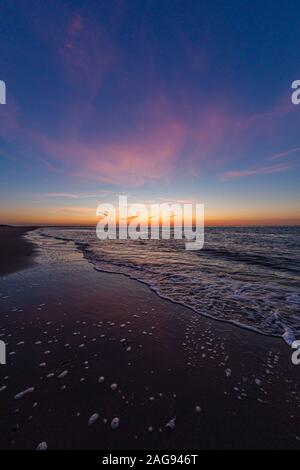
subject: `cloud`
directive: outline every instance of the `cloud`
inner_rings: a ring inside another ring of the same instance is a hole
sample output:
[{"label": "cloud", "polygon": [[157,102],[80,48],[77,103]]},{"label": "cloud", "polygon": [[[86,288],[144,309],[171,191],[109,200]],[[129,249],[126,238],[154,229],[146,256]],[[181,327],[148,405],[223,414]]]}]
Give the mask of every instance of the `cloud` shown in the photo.
[{"label": "cloud", "polygon": [[64,208],[52,208],[52,212],[53,211],[56,213],[70,214],[79,215],[88,215],[88,214],[92,215],[96,217],[96,212],[94,208],[82,207],[74,207],[68,208],[70,207],[66,207]]},{"label": "cloud", "polygon": [[65,193],[40,193],[36,195],[36,197],[41,198],[66,198],[77,199],[79,196],[75,194]]},{"label": "cloud", "polygon": [[192,202],[191,200],[187,199],[181,199],[171,198],[163,197],[159,197],[158,200],[163,203],[167,203],[174,204],[172,203],[179,204],[191,204]]},{"label": "cloud", "polygon": [[[229,180],[235,178],[245,177],[249,176],[268,175],[275,173],[285,172],[297,168],[300,160],[295,160],[291,159],[282,163],[273,164],[250,169],[224,172],[221,178],[223,180]],[[300,152],[300,147],[296,147],[270,156],[264,159],[265,163],[278,160],[285,159],[292,155]]]},{"label": "cloud", "polygon": [[[104,24],[94,23],[94,19],[82,13],[66,11],[62,18],[57,18],[58,27],[52,18],[51,28],[43,28],[44,40],[51,46],[62,73],[58,78],[64,77],[71,86],[71,105],[69,98],[59,103],[52,103],[38,122],[34,122],[29,115],[24,116],[19,108],[7,106],[6,113],[0,127],[0,136],[19,148],[18,157],[47,165],[48,170],[65,173],[78,179],[124,186],[139,186],[150,180],[169,180],[175,176],[187,176],[197,178],[208,168],[214,170],[229,160],[240,159],[241,154],[253,148],[258,134],[268,133],[272,126],[295,109],[280,99],[271,109],[250,116],[233,109],[220,94],[212,100],[198,100],[187,90],[182,103],[160,79],[157,71],[151,66],[151,87],[143,89],[137,81],[137,92],[130,94],[127,87],[130,75],[126,67],[124,57],[113,42]],[[267,167],[224,173],[226,179],[255,174],[260,171],[272,172],[285,170]],[[42,197],[64,197],[74,199],[81,197],[98,197],[97,193],[89,195],[58,193]],[[115,90],[110,87],[105,88],[111,76],[119,94],[116,100],[114,95]],[[285,154],[274,155],[270,160],[296,152],[296,148]],[[105,94],[107,90],[111,93],[109,99]]]},{"label": "cloud", "polygon": [[[16,105],[7,115],[2,128],[2,136],[30,149],[31,157],[46,164],[49,169],[66,173],[79,179],[124,186],[139,186],[150,180],[160,180],[170,178],[177,173],[197,176],[207,166],[213,168],[223,164],[220,150],[230,141],[238,146],[241,116],[224,106],[211,105],[206,109],[194,112],[194,118],[191,123],[188,117],[176,112],[167,97],[160,95],[146,103],[142,111],[138,108],[137,117],[122,131],[107,135],[101,132],[101,112],[88,102],[79,113],[81,101],[75,101],[71,113],[68,107],[61,117],[61,131],[53,134],[36,130],[21,124],[19,113]],[[224,172],[222,179],[226,180],[239,177],[273,173],[288,170],[290,165],[268,165],[248,170]],[[78,194],[60,193],[46,193],[43,197],[89,198],[100,196],[98,192],[90,194]],[[296,148],[268,157],[270,161],[298,152],[300,148]],[[72,31],[81,31],[82,25],[78,18],[72,26]],[[86,132],[86,122],[92,123]]]},{"label": "cloud", "polygon": [[300,152],[300,147],[295,147],[297,148],[290,149],[286,151],[273,155],[267,158],[271,161],[284,158],[290,156],[291,154],[298,153]]},{"label": "cloud", "polygon": [[94,131],[87,136],[80,125],[73,131],[73,122],[69,123],[65,121],[64,132],[62,136],[51,137],[45,134],[34,132],[31,136],[32,143],[42,154],[47,156],[52,163],[56,163],[64,171],[79,178],[108,183],[137,186],[142,184],[149,179],[159,179],[169,175],[176,161],[176,156],[183,146],[187,134],[187,130],[183,122],[173,114],[166,100],[160,97],[155,103],[151,103],[144,112],[142,116],[129,127],[126,133],[120,134],[113,138],[102,136],[101,132],[97,132],[97,124],[94,122]]},{"label": "cloud", "polygon": [[112,192],[114,191],[102,189],[104,190],[100,190],[93,192],[95,193],[81,193],[73,194],[75,193],[54,192],[50,192],[34,194],[35,197],[42,198],[51,198],[82,199],[97,198],[101,196],[106,196],[111,195],[116,193]]},{"label": "cloud", "polygon": [[[224,105],[220,106],[216,103],[198,111],[192,106],[189,114],[181,114],[167,97],[159,93],[154,99],[144,101],[142,106],[133,106],[131,110],[133,117],[128,124],[120,118],[110,133],[101,131],[102,112],[94,106],[93,99],[84,101],[75,97],[72,109],[67,106],[61,114],[59,130],[50,133],[48,129],[38,131],[27,121],[23,124],[20,109],[15,105],[5,108],[0,135],[20,148],[25,148],[33,161],[38,161],[46,165],[50,170],[62,172],[79,179],[124,186],[141,186],[147,181],[169,179],[176,175],[193,175],[197,177],[205,167],[216,168],[224,163],[224,148],[228,147],[230,156],[230,148],[235,144],[235,153],[240,155],[239,147],[243,141],[240,132],[246,130],[242,124],[244,118]],[[270,165],[266,162],[282,158],[300,152],[299,146],[287,151],[279,153],[265,159],[266,164],[246,170],[224,172],[222,179],[227,180],[240,177],[287,171],[291,168],[291,164],[279,165]],[[98,192],[90,194],[46,193],[45,197],[87,198],[100,196]],[[79,33],[84,28],[78,17],[71,26],[71,35]],[[257,130],[253,129],[252,140]],[[278,110],[276,114],[281,115]]]},{"label": "cloud", "polygon": [[287,164],[279,164],[261,167],[251,169],[234,171],[230,171],[223,173],[222,178],[224,180],[229,180],[235,178],[263,175],[269,175],[275,173],[279,173],[283,172],[288,171],[296,167],[296,164],[285,163]]},{"label": "cloud", "polygon": [[116,61],[116,51],[109,36],[104,28],[94,24],[90,19],[88,20],[78,13],[75,13],[67,25],[64,37],[59,47],[59,53],[68,81],[72,84],[82,87],[83,93],[87,92],[94,96],[100,89],[105,76]]}]

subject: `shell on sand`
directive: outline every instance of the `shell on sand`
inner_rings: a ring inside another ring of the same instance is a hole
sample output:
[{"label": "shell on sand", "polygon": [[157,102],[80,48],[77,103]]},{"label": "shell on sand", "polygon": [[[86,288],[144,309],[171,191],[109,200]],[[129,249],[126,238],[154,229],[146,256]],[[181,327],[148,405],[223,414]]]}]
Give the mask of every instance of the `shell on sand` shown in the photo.
[{"label": "shell on sand", "polygon": [[46,442],[42,442],[38,444],[37,449],[38,450],[47,450],[48,446]]},{"label": "shell on sand", "polygon": [[172,418],[168,423],[167,422],[165,426],[167,430],[171,431],[175,429],[176,423],[176,417]]},{"label": "shell on sand", "polygon": [[115,430],[119,427],[120,421],[121,420],[117,417],[115,417],[111,422],[111,427],[114,431]]},{"label": "shell on sand", "polygon": [[64,371],[58,375],[59,380],[60,379],[65,377],[68,373],[68,371],[66,370]]},{"label": "shell on sand", "polygon": [[99,418],[99,414],[97,413],[95,413],[91,415],[88,421],[88,426],[90,426],[94,424],[98,419]]},{"label": "shell on sand", "polygon": [[17,399],[21,398],[26,395],[26,394],[31,393],[34,391],[34,387],[30,387],[23,391],[18,393],[19,394],[16,394],[14,398]]}]

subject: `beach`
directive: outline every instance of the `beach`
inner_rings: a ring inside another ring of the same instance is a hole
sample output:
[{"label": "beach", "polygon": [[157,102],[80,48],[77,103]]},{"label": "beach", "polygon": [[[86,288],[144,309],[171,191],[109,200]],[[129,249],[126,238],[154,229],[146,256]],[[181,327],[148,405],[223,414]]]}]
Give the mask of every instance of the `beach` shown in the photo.
[{"label": "beach", "polygon": [[31,265],[33,261],[33,245],[24,239],[22,236],[32,229],[28,227],[20,227],[0,226],[0,257],[1,261],[0,268],[0,276],[11,273]]},{"label": "beach", "polygon": [[27,229],[4,229],[0,230],[1,244],[0,312],[1,318],[0,339],[7,343],[7,365],[0,365],[0,449],[36,449],[40,443],[46,442],[49,449],[300,449],[300,368],[291,363],[291,348],[280,338],[259,334],[228,323],[207,318],[183,306],[161,298],[146,285],[124,275],[99,271],[70,243],[63,243],[53,256],[35,249],[32,244],[22,238]]}]

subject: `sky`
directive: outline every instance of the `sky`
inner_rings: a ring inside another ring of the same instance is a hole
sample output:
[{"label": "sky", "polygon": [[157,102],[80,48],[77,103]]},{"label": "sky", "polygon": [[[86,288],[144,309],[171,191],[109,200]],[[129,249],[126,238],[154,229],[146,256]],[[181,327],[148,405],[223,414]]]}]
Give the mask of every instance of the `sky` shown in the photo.
[{"label": "sky", "polygon": [[291,103],[291,83],[300,78],[300,1],[184,0],[98,0],[45,2],[21,0],[0,0],[0,79],[6,83],[6,105],[0,105],[0,224],[95,224],[97,204],[117,201],[118,195],[128,195],[129,201],[144,203],[171,201],[201,203],[205,204],[206,224],[218,225],[269,224],[300,224],[300,107]]}]

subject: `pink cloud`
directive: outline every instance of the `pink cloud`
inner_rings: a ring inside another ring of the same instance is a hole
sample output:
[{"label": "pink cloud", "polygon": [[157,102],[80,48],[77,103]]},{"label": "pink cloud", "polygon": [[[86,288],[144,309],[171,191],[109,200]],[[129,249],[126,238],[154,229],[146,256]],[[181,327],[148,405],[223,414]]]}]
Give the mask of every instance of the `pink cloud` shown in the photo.
[{"label": "pink cloud", "polygon": [[[7,118],[3,131],[10,137],[19,142],[24,142],[33,149],[34,157],[47,164],[49,168],[61,171],[79,178],[116,184],[138,186],[148,181],[168,178],[179,169],[180,173],[197,177],[205,166],[218,166],[222,164],[222,155],[217,153],[229,139],[234,140],[238,137],[240,117],[225,107],[212,106],[200,112],[199,117],[196,112],[194,120],[190,126],[186,119],[175,113],[171,105],[166,98],[159,96],[156,100],[145,104],[144,111],[128,129],[125,134],[117,134],[115,139],[102,135],[97,130],[99,116],[94,106],[88,101],[83,103],[76,101],[71,111],[69,109],[61,118],[60,135],[51,136],[20,125],[17,108]],[[232,171],[223,173],[223,179],[230,179],[239,177],[273,173],[289,169],[289,165],[265,166],[243,171]],[[70,27],[74,32],[81,31],[82,25],[78,18]],[[93,132],[86,136],[84,130],[87,122],[93,123]],[[296,148],[287,153],[296,152]]]},{"label": "pink cloud", "polygon": [[67,172],[79,177],[99,181],[121,184],[140,185],[148,179],[157,179],[168,176],[176,160],[176,154],[183,146],[187,131],[183,123],[170,112],[165,102],[159,100],[132,129],[122,138],[118,138],[115,142],[98,137],[86,138],[79,132],[74,133],[70,132],[61,138],[52,138],[37,133],[33,135],[34,144],[53,160],[59,162]]},{"label": "pink cloud", "polygon": [[[297,109],[286,96],[282,97],[269,109],[250,115],[233,110],[221,95],[212,103],[194,102],[193,90],[182,90],[178,103],[167,101],[168,91],[159,80],[151,52],[151,43],[145,52],[148,62],[147,66],[148,76],[144,78],[151,83],[149,96],[140,103],[121,103],[120,109],[126,111],[123,116],[118,107],[112,120],[111,135],[106,134],[102,127],[105,117],[96,106],[96,95],[102,92],[105,80],[115,71],[114,66],[122,62],[122,45],[119,51],[108,33],[112,25],[96,24],[87,13],[70,12],[69,6],[64,6],[62,15],[57,16],[50,7],[47,15],[41,15],[45,23],[37,22],[30,8],[25,9],[40,37],[47,42],[60,66],[70,86],[76,88],[71,106],[63,108],[64,103],[60,103],[55,129],[37,130],[43,127],[33,124],[27,119],[22,122],[18,109],[6,107],[0,129],[0,136],[26,150],[26,158],[41,161],[54,171],[60,171],[81,178],[118,184],[139,185],[150,179],[168,178],[176,172],[198,178],[205,167],[218,168],[226,161],[241,159],[241,155],[248,155],[258,137],[272,136],[282,120]],[[266,161],[260,166],[250,170],[225,172],[224,179],[286,171],[291,164],[281,165],[269,165]],[[205,50],[199,51],[185,37],[187,55],[197,70],[206,71],[209,63]],[[271,156],[268,161],[284,158],[298,151],[299,147]],[[118,82],[129,80],[130,74],[124,75]],[[130,124],[126,122],[127,108]]]},{"label": "pink cloud", "polygon": [[[204,166],[217,167],[227,160],[241,156],[243,146],[248,147],[247,139],[250,135],[251,144],[258,133],[268,133],[274,125],[296,108],[280,100],[270,110],[247,117],[233,110],[224,101],[211,103],[203,109],[191,100],[186,103],[185,115],[181,115],[161,91],[162,85],[156,81],[156,96],[130,108],[130,124],[124,126],[125,131],[120,132],[115,128],[110,136],[102,132],[101,125],[103,117],[100,110],[96,109],[94,102],[95,95],[99,92],[104,80],[116,61],[115,49],[103,28],[94,28],[91,21],[87,22],[80,14],[74,14],[65,28],[63,36],[55,45],[68,80],[75,86],[82,86],[87,92],[85,101],[75,94],[72,106],[64,109],[58,117],[58,131],[51,133],[39,131],[27,120],[23,126],[17,106],[6,107],[0,129],[2,137],[29,150],[34,159],[42,161],[52,170],[65,172],[80,178],[122,185],[142,185],[146,180],[168,178],[177,170],[182,174],[198,177]],[[290,168],[290,164],[266,166],[242,171],[225,172],[222,178],[226,179],[285,171]],[[275,160],[300,151],[299,147],[271,156],[268,160]],[[118,116],[115,122],[126,121],[126,116]],[[223,152],[225,145],[229,150],[225,156]]]}]

